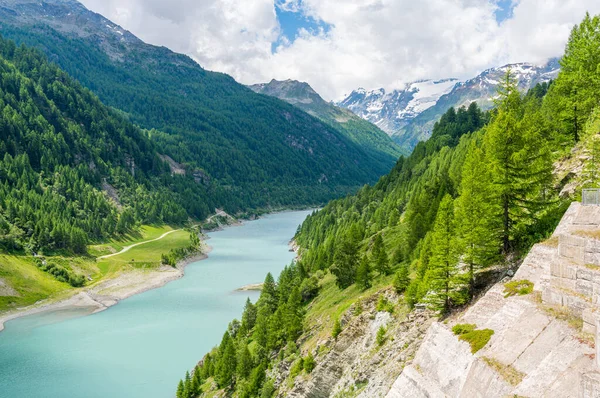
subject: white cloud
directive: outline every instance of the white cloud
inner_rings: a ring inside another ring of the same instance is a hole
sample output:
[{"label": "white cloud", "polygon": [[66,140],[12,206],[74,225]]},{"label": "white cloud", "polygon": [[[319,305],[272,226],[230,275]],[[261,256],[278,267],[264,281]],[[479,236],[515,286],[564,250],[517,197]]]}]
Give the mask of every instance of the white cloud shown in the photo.
[{"label": "white cloud", "polygon": [[[600,3],[596,0],[514,0],[514,16],[500,24],[495,20],[496,0],[177,0],[82,0],[85,5],[118,23],[150,43],[167,46],[176,51],[190,54],[205,68],[231,74],[243,84],[290,78],[307,81],[327,99],[335,98],[360,86],[394,88],[406,82],[424,78],[471,77],[485,68],[509,62],[529,61],[538,63],[561,54],[572,26],[583,18],[585,11],[600,13]],[[299,12],[330,25],[330,29],[315,32],[301,31],[292,43],[282,39],[273,54],[270,46],[280,38],[281,31],[275,12],[275,1],[279,7]]]}]

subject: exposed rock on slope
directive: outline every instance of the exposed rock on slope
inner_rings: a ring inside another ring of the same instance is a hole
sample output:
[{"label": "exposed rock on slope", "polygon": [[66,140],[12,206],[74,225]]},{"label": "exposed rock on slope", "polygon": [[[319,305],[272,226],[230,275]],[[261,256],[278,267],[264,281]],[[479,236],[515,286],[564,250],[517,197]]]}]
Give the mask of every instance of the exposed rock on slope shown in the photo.
[{"label": "exposed rock on slope", "polygon": [[[394,291],[390,289],[363,300],[349,308],[342,317],[342,331],[336,339],[330,338],[325,341],[321,341],[315,355],[317,366],[309,375],[297,376],[293,388],[286,389],[283,379],[279,380],[280,386],[279,397],[306,397],[315,398],[339,396],[383,397],[405,365],[413,358],[427,329],[433,320],[430,313],[425,311],[415,311],[408,314],[396,305],[393,315],[385,311],[377,311],[377,300],[383,294],[390,303],[397,303],[399,298]],[[381,327],[386,328],[385,341],[380,347],[377,341],[377,333]],[[289,371],[284,361],[274,374],[288,377]]]},{"label": "exposed rock on slope", "polygon": [[[552,239],[545,243],[534,246],[512,280],[529,280],[534,283],[534,293],[529,295],[506,297],[503,284],[497,284],[468,310],[448,325],[433,323],[412,364],[405,368],[386,397],[500,397],[511,396],[534,397],[597,397],[600,392],[600,376],[596,359],[595,339],[597,335],[598,292],[600,292],[600,242],[590,236],[600,231],[600,207],[583,207],[575,202],[564,216]],[[450,330],[452,323],[469,323],[495,331],[487,345],[473,355],[468,344],[458,340]],[[582,229],[588,233],[581,234]]]},{"label": "exposed rock on slope", "polygon": [[6,281],[1,278],[0,279],[0,296],[17,296],[19,295]]}]

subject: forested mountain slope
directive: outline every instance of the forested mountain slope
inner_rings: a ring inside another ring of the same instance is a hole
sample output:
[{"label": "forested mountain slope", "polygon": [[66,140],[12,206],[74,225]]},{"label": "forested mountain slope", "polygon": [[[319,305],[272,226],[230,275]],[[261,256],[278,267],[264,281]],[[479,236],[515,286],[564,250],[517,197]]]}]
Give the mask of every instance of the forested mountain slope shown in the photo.
[{"label": "forested mountain slope", "polygon": [[[598,186],[598,132],[600,104],[600,77],[597,73],[600,35],[600,17],[588,16],[572,31],[558,77],[552,84],[541,84],[522,94],[509,67],[500,84],[494,109],[484,114],[475,103],[463,109],[449,109],[434,127],[431,139],[418,144],[411,156],[400,159],[392,171],[373,186],[364,187],[355,195],[333,201],[309,217],[298,230],[299,259],[283,271],[276,282],[269,274],[258,302],[246,305],[240,321],[232,321],[220,345],[207,354],[191,375],[179,384],[178,397],[211,396],[217,390],[243,397],[300,396],[385,396],[404,367],[410,364],[432,317],[447,316],[462,310],[488,286],[517,267],[531,245],[550,236],[576,193],[584,186]],[[465,325],[455,331],[476,350],[486,344],[494,331],[475,329],[476,325]],[[584,145],[586,154],[571,151],[574,145]],[[498,365],[499,372],[512,370]]]},{"label": "forested mountain slope", "polygon": [[150,137],[164,153],[182,165],[188,174],[193,174],[217,187],[227,189],[227,194],[214,194],[214,200],[231,212],[245,207],[274,206],[316,203],[350,191],[363,184],[375,180],[393,165],[392,159],[383,162],[336,130],[292,106],[277,99],[256,94],[227,75],[206,71],[188,57],[174,53],[165,48],[148,45],[120,27],[72,0],[50,0],[41,2],[29,0],[1,0],[0,7],[1,34],[18,42],[39,48],[54,62],[99,96],[104,103],[123,111],[131,121],[152,131]]},{"label": "forested mountain slope", "polygon": [[396,161],[401,154],[408,154],[392,141],[387,134],[374,125],[346,109],[338,107],[326,101],[306,83],[293,80],[280,81],[272,80],[272,82],[248,86],[255,92],[275,97],[285,101],[316,117],[341,132],[353,141],[372,154],[373,158],[378,159],[381,163],[386,164],[391,160]]},{"label": "forested mountain slope", "polygon": [[[86,244],[126,232],[139,223],[160,223],[183,224],[190,218],[203,219],[215,208],[206,185],[197,183],[194,177],[172,173],[168,163],[162,160],[156,144],[149,139],[148,133],[136,127],[116,111],[106,107],[90,92],[54,65],[50,64],[38,51],[15,46],[14,42],[0,39],[0,168],[0,245],[5,251],[27,249],[31,251],[66,249],[79,253],[85,252]],[[112,199],[101,190],[103,186],[115,191]]]}]

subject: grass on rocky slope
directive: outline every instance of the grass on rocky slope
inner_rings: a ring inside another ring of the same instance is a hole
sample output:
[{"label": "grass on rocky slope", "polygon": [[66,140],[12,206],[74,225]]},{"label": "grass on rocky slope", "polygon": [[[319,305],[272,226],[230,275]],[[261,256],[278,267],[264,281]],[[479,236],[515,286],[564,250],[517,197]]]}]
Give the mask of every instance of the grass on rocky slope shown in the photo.
[{"label": "grass on rocky slope", "polygon": [[488,357],[483,357],[483,359],[486,363],[489,366],[497,372],[502,378],[513,386],[516,386],[521,383],[525,376],[525,374],[519,371],[511,365],[506,365],[494,358]]},{"label": "grass on rocky slope", "polygon": [[452,329],[453,333],[459,337],[459,339],[465,341],[470,344],[472,354],[474,354],[484,347],[489,341],[491,337],[494,333],[494,331],[490,329],[485,329],[479,330],[475,324],[456,324]]},{"label": "grass on rocky slope", "polygon": [[394,277],[393,275],[376,277],[373,281],[373,285],[370,289],[363,291],[355,284],[341,291],[336,285],[334,276],[328,273],[321,281],[319,294],[310,305],[307,311],[305,321],[305,325],[316,325],[309,338],[303,346],[312,352],[316,347],[317,343],[330,337],[335,322],[354,304],[365,298],[372,296],[380,290],[391,285]]}]

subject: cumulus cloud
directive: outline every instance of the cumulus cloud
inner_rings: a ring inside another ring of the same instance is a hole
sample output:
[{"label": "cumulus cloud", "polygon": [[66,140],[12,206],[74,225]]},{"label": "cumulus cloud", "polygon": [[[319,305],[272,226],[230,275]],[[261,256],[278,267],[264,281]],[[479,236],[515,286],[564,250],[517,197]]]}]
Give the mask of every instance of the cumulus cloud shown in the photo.
[{"label": "cumulus cloud", "polygon": [[[175,51],[187,53],[208,69],[229,73],[239,81],[246,84],[277,79],[292,78],[308,82],[327,99],[333,99],[358,87],[392,89],[417,79],[450,77],[469,78],[486,68],[506,63],[527,61],[539,63],[561,54],[572,26],[583,18],[585,12],[600,13],[600,3],[596,0],[512,0],[514,9],[509,19],[499,22],[495,19],[500,0],[178,0],[82,0],[87,7],[104,15],[150,43],[169,47]],[[282,38],[282,30],[277,18],[276,7],[288,12],[299,12],[330,27],[326,29],[309,30],[300,29],[295,37]]]}]

